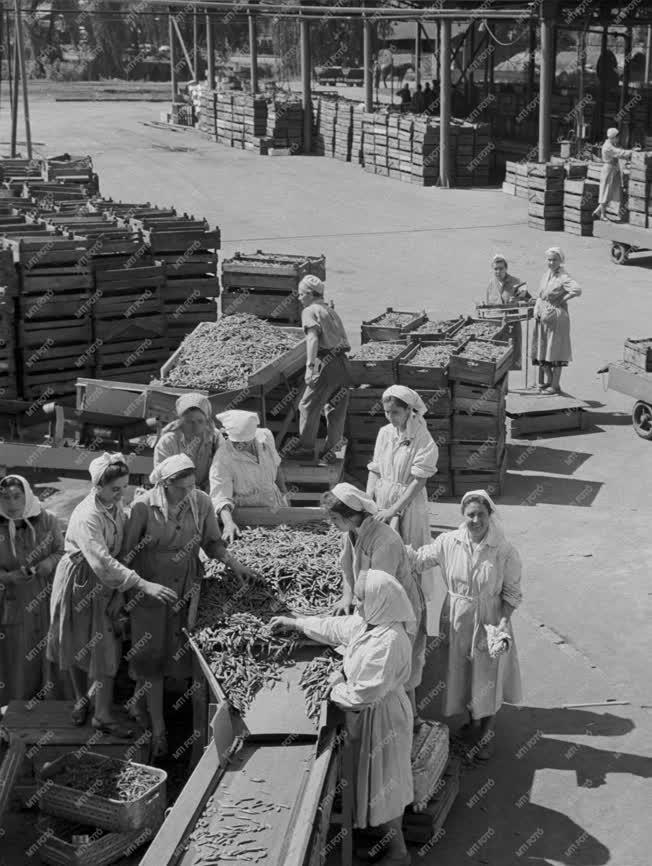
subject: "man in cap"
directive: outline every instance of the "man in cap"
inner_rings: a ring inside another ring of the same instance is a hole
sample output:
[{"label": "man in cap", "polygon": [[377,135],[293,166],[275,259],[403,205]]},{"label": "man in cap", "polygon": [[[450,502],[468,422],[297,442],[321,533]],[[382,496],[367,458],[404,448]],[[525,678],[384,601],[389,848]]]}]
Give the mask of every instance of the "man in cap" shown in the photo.
[{"label": "man in cap", "polygon": [[300,440],[297,449],[288,456],[292,459],[314,459],[315,445],[322,410],[325,410],[327,433],[325,449],[321,456],[322,462],[334,462],[335,452],[342,442],[349,395],[350,376],[347,356],[350,346],[342,321],[331,305],[327,305],[324,300],[325,285],[320,278],[309,274],[299,283],[298,294],[302,308],[302,325],[306,338],[307,353],[305,379],[306,387],[299,406],[300,422]]}]

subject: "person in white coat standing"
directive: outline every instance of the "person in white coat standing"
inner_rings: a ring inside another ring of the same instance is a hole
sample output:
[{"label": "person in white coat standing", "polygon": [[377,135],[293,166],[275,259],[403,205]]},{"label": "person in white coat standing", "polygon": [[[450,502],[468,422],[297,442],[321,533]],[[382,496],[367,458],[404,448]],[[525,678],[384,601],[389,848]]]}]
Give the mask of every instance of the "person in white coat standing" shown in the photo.
[{"label": "person in white coat standing", "polygon": [[607,131],[607,137],[602,146],[601,153],[603,164],[601,171],[599,194],[599,203],[593,215],[595,218],[606,219],[606,208],[611,203],[621,205],[623,181],[619,164],[619,159],[630,159],[633,152],[619,147],[619,129],[611,127]]},{"label": "person in white coat standing", "polygon": [[390,575],[382,571],[369,569],[358,581],[359,606],[356,614],[346,616],[276,617],[270,621],[270,630],[296,630],[317,641],[335,647],[344,645],[343,674],[331,675],[330,699],[346,713],[346,731],[351,739],[354,753],[354,824],[355,828],[382,827],[385,853],[378,866],[407,866],[411,862],[402,833],[403,811],[414,799],[411,763],[413,716],[405,688],[410,676],[412,648],[405,626],[414,623],[413,607],[401,585]]},{"label": "person in white coat standing", "polygon": [[475,490],[465,494],[460,503],[464,521],[457,530],[443,533],[432,543],[417,550],[407,547],[411,563],[416,570],[440,566],[447,591],[447,598],[442,609],[440,631],[446,636],[447,666],[445,716],[469,712],[469,721],[463,730],[477,740],[473,756],[487,761],[492,755],[496,715],[503,702],[516,703],[521,700],[521,683],[519,663],[511,625],[512,612],[521,604],[521,560],[515,548],[506,538],[497,517],[495,504],[485,490]]}]

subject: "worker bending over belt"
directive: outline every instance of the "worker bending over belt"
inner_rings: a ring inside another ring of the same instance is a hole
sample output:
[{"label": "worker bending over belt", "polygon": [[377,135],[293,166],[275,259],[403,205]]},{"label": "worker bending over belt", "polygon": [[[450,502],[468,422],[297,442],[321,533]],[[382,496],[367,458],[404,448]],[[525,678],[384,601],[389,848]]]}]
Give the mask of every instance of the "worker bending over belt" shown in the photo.
[{"label": "worker bending over belt", "polygon": [[[360,600],[358,583],[361,574],[369,569],[379,569],[393,576],[404,589],[413,607],[414,622],[407,626],[412,645],[412,657],[411,672],[406,687],[414,711],[416,707],[414,693],[420,683],[425,662],[426,632],[425,602],[419,582],[411,570],[406,549],[399,535],[388,525],[373,518],[378,510],[376,504],[360,490],[347,483],[340,483],[322,497],[322,505],[328,512],[329,520],[344,534],[342,555],[343,589],[342,598],[333,611],[338,615],[353,613]],[[415,728],[421,724],[420,719],[415,719]]]},{"label": "worker bending over belt", "polygon": [[170,456],[185,454],[192,460],[196,468],[197,487],[205,493],[209,493],[209,470],[222,438],[212,419],[212,407],[207,397],[197,393],[188,393],[180,397],[175,404],[177,419],[164,428],[155,446],[153,462],[155,467]]},{"label": "worker bending over belt", "polygon": [[260,507],[277,508],[288,505],[286,490],[281,468],[281,459],[277,451],[272,433],[267,429],[259,429],[259,419],[256,413],[240,410],[230,410],[216,415],[227,437],[216,453],[210,469],[210,494],[216,514],[221,517],[224,527],[224,540],[230,543],[239,532],[231,514],[236,507]]},{"label": "worker bending over belt", "polygon": [[313,459],[321,412],[325,409],[327,436],[324,450],[321,456],[325,462],[334,462],[334,452],[341,446],[349,397],[350,372],[346,354],[351,348],[340,317],[324,300],[325,284],[316,276],[308,275],[299,283],[298,294],[302,307],[302,326],[306,336],[307,351],[305,381],[306,387],[299,406],[300,422],[300,439],[297,450],[288,455],[291,459]]},{"label": "worker bending over belt", "polygon": [[227,552],[209,496],[195,488],[195,467],[187,455],[177,455],[166,459],[153,470],[149,480],[156,486],[135,498],[125,530],[122,552],[123,561],[134,566],[145,579],[158,579],[164,585],[166,596],[162,598],[146,596],[136,590],[129,594],[127,605],[130,611],[132,645],[129,656],[130,675],[137,682],[132,705],[133,714],[143,727],[149,728],[151,722],[153,758],[161,758],[167,754],[167,740],[163,709],[164,676],[180,680],[191,676],[191,653],[187,653],[182,628],[193,628],[199,598],[198,594],[204,570],[199,555],[200,548],[208,558],[221,560],[239,577],[254,576]]},{"label": "worker bending over belt", "polygon": [[392,576],[378,569],[361,573],[357,586],[359,602],[356,614],[347,616],[275,617],[270,622],[270,631],[295,630],[314,640],[336,647],[344,645],[343,673],[332,674],[330,678],[330,700],[346,713],[346,729],[352,745],[355,771],[354,784],[354,824],[355,828],[382,827],[385,852],[379,866],[407,866],[411,862],[402,833],[403,811],[413,800],[411,757],[413,716],[405,689],[410,678],[411,648],[406,626],[415,627],[413,608],[404,590]]}]

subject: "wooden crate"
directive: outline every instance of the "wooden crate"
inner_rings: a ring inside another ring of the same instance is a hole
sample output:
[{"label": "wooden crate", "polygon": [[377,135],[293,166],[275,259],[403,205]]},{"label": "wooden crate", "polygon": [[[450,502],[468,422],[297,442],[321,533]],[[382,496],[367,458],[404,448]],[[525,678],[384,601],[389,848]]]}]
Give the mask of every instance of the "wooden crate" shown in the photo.
[{"label": "wooden crate", "polygon": [[301,313],[302,307],[296,294],[287,294],[266,292],[262,290],[250,290],[246,289],[242,291],[224,291],[220,294],[222,315],[239,314],[251,314],[267,320],[277,320],[292,324],[297,324],[301,322]]},{"label": "wooden crate", "polygon": [[497,361],[488,361],[466,358],[462,353],[452,357],[449,367],[449,379],[458,381],[484,385],[491,387],[497,385],[510,368],[513,355],[513,348],[511,343],[492,341],[495,345],[499,345],[503,349],[503,353]]},{"label": "wooden crate", "polygon": [[457,471],[491,470],[500,465],[505,453],[505,441],[506,435],[504,429],[496,436],[491,436],[482,442],[472,441],[451,440],[451,467]]},{"label": "wooden crate", "polygon": [[421,389],[419,393],[426,407],[426,411],[425,416],[426,420],[433,418],[446,418],[450,416],[453,410],[452,401],[452,394],[450,388],[435,390]]},{"label": "wooden crate", "polygon": [[419,391],[423,389],[435,391],[447,390],[448,382],[448,363],[444,366],[430,366],[426,364],[418,366],[412,365],[407,362],[420,353],[422,347],[430,345],[450,349],[451,356],[460,349],[459,344],[454,342],[438,341],[421,341],[417,343],[411,343],[407,351],[402,357],[398,365],[398,377],[400,384]]},{"label": "wooden crate", "polygon": [[387,359],[368,361],[351,357],[349,363],[351,378],[351,384],[356,385],[367,384],[385,388],[398,383],[398,364],[409,349],[409,345],[403,344],[400,350],[396,351],[393,357]]},{"label": "wooden crate", "polygon": [[497,439],[505,433],[505,416],[504,411],[496,415],[462,414],[453,414],[452,419],[452,438],[455,440],[483,442],[493,437]]},{"label": "wooden crate", "polygon": [[435,502],[441,499],[451,498],[453,495],[453,477],[449,470],[438,470],[437,474],[426,481],[426,491],[429,502]]},{"label": "wooden crate", "polygon": [[348,413],[352,415],[362,415],[367,414],[376,417],[380,416],[384,418],[384,414],[382,398],[385,388],[378,388],[368,385],[362,385],[350,390]]},{"label": "wooden crate", "polygon": [[428,431],[435,441],[438,446],[443,445],[448,445],[451,439],[451,416],[446,417],[426,417],[425,422]]},{"label": "wooden crate", "polygon": [[443,825],[458,795],[460,788],[461,767],[459,758],[451,756],[433,797],[424,810],[416,814],[410,806],[406,810],[403,819],[403,832],[407,842],[416,845],[427,845],[429,851],[444,834]]},{"label": "wooden crate", "polygon": [[532,216],[528,215],[528,226],[535,229],[545,231],[563,231],[563,217],[547,218]]},{"label": "wooden crate", "polygon": [[18,346],[25,352],[38,348],[49,340],[53,340],[56,345],[89,345],[92,341],[92,333],[91,320],[87,318],[51,321],[42,321],[38,319],[24,319],[17,322],[16,330]]},{"label": "wooden crate", "polygon": [[640,339],[630,338],[626,338],[624,345],[623,360],[647,372],[652,372],[652,338],[644,338]]},{"label": "wooden crate", "polygon": [[453,475],[453,493],[457,499],[473,489],[484,489],[492,496],[501,496],[503,492],[506,472],[506,453],[501,463],[495,468],[488,470],[473,469],[469,470],[454,470]]},{"label": "wooden crate", "polygon": [[361,443],[375,443],[379,430],[388,423],[383,415],[379,415],[375,417],[368,415],[355,415],[349,414],[347,418],[348,432],[349,440],[357,445]]},{"label": "wooden crate", "polygon": [[[420,313],[409,311],[395,310],[389,306],[385,312],[368,321],[363,321],[361,327],[361,343],[379,341],[398,342],[409,332],[419,327],[427,321],[427,316],[424,311]],[[386,315],[393,313],[413,317],[403,325],[378,325]]]}]

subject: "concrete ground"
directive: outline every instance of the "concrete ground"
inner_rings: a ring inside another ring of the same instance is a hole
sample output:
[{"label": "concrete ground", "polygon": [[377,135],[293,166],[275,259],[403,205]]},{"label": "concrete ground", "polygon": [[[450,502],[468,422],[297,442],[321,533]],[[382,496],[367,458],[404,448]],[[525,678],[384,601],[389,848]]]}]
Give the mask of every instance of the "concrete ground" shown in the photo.
[{"label": "concrete ground", "polygon": [[[648,638],[652,596],[648,574],[652,551],[648,498],[652,477],[651,445],[635,436],[630,423],[631,400],[607,391],[598,370],[606,361],[621,358],[624,337],[649,335],[652,318],[652,258],[642,257],[623,268],[611,264],[607,242],[529,229],[524,202],[493,190],[426,190],[365,173],[358,167],[319,157],[261,157],[208,142],[194,135],[149,127],[143,121],[158,119],[160,106],[149,104],[57,104],[36,100],[32,106],[33,133],[49,152],[92,153],[103,193],[118,199],[171,205],[221,226],[224,253],[259,250],[327,255],[327,289],[355,342],[361,322],[389,307],[427,310],[440,316],[472,312],[488,281],[492,253],[503,250],[514,272],[536,292],[547,246],[558,243],[566,252],[567,268],[585,290],[571,308],[574,361],[561,380],[566,390],[590,404],[588,428],[579,433],[510,442],[508,483],[500,507],[506,532],[519,548],[524,562],[524,604],[514,618],[524,685],[523,706],[504,708],[500,716],[495,760],[486,767],[465,774],[461,794],[436,845],[413,853],[415,862],[440,866],[541,864],[648,866],[652,797],[652,728]],[[426,714],[438,715],[437,700],[427,701],[428,688],[440,678],[436,652],[431,655],[422,696]],[[460,520],[456,504],[443,503],[433,508],[433,526],[452,527]],[[522,374],[512,374],[512,387],[522,384]],[[7,864],[27,862],[4,855]]]}]

